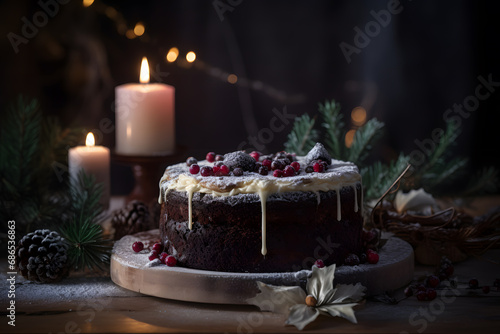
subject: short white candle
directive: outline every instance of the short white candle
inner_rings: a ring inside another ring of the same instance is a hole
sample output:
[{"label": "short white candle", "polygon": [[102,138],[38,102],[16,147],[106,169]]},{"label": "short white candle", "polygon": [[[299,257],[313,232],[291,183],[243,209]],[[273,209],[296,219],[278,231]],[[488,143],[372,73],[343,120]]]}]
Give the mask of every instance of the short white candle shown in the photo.
[{"label": "short white candle", "polygon": [[87,135],[86,142],[86,146],[78,146],[70,149],[68,160],[69,174],[73,183],[78,179],[78,173],[83,169],[85,173],[94,175],[97,183],[103,183],[103,191],[101,201],[104,209],[109,209],[110,193],[110,151],[108,148],[101,146],[95,146],[95,140],[93,135],[91,132]]},{"label": "short white candle", "polygon": [[116,99],[116,153],[124,155],[136,155],[140,156],[161,155],[173,153],[175,149],[175,113],[174,109],[175,87],[160,83],[149,84],[149,67],[144,57],[141,67],[140,84],[126,84],[116,87],[115,91]]}]

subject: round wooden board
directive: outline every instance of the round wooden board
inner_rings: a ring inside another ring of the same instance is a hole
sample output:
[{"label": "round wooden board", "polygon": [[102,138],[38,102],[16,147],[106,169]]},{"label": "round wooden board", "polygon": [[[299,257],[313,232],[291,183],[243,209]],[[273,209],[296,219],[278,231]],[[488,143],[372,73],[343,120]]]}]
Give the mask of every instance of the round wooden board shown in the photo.
[{"label": "round wooden board", "polygon": [[[136,241],[142,241],[146,246],[151,245],[159,238],[159,229],[124,237],[115,243],[111,260],[111,279],[118,285],[130,290],[153,296],[184,301],[221,304],[246,304],[247,299],[253,297],[259,292],[256,281],[261,281],[268,284],[279,285],[298,285],[305,283],[309,270],[287,273],[235,273],[208,271],[162,265],[152,265],[147,258],[148,251],[144,250],[139,253],[134,253],[131,246]],[[396,238],[390,238],[380,252],[380,260],[376,265],[366,264],[355,266],[342,266],[337,268],[335,275],[335,282],[344,284],[360,282],[367,288],[367,294],[372,295],[399,288],[411,281],[413,277],[414,263],[414,257],[412,247],[403,240]]]}]

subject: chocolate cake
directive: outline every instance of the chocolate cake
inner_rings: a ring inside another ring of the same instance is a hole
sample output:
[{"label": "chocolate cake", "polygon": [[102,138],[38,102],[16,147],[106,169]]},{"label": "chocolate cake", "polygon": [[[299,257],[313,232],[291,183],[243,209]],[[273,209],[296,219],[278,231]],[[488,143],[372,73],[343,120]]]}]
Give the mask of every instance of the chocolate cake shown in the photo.
[{"label": "chocolate cake", "polygon": [[342,264],[348,254],[360,254],[362,250],[362,193],[361,176],[353,163],[332,159],[321,144],[317,144],[306,156],[296,156],[283,152],[263,157],[255,151],[250,154],[235,152],[215,158],[214,153],[209,153],[206,160],[198,162],[193,158],[167,168],[160,182],[160,194],[161,212],[160,227],[161,241],[168,253],[176,257],[180,266],[197,269],[230,272],[287,272],[310,268],[316,259],[322,259],[327,266],[333,263]]}]

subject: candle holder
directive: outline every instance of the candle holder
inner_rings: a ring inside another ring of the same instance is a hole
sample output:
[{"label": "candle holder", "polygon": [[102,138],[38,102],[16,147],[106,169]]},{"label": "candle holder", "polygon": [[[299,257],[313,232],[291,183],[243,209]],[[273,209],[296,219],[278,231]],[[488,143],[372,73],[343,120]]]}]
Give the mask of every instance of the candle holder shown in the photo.
[{"label": "candle holder", "polygon": [[141,156],[125,155],[114,153],[112,155],[112,159],[119,164],[131,166],[133,171],[135,184],[133,189],[126,199],[127,203],[133,200],[138,200],[147,203],[153,200],[157,200],[159,193],[159,181],[162,174],[162,169],[166,168],[171,163],[180,161],[186,150],[184,147],[177,147],[175,151],[171,155],[151,156]]}]

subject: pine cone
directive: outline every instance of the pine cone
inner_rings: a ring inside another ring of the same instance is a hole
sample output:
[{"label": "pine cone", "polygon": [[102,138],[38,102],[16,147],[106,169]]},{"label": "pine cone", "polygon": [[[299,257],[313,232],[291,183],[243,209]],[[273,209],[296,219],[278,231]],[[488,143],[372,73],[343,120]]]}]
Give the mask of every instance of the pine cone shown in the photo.
[{"label": "pine cone", "polygon": [[121,239],[123,236],[138,233],[138,232],[147,231],[151,229],[148,206],[142,202],[135,200],[128,203],[126,207],[116,212],[112,220],[112,225],[115,229],[114,239],[117,240]]},{"label": "pine cone", "polygon": [[26,235],[20,240],[16,249],[16,264],[25,278],[29,280],[44,283],[50,283],[58,281],[68,275],[69,270],[68,265],[67,246],[62,238],[57,232],[44,229],[42,230],[37,230]]}]

